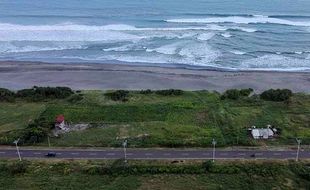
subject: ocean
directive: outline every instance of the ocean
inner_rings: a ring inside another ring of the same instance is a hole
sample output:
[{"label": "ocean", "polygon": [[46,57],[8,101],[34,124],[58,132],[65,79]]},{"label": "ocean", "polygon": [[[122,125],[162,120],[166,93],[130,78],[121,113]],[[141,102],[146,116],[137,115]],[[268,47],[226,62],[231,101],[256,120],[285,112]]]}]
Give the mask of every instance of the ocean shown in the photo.
[{"label": "ocean", "polygon": [[174,66],[236,70],[310,71],[310,0],[304,0],[52,0],[0,0],[0,60],[21,61],[39,61],[55,63],[82,63],[89,62],[101,64],[108,63],[161,66]]}]

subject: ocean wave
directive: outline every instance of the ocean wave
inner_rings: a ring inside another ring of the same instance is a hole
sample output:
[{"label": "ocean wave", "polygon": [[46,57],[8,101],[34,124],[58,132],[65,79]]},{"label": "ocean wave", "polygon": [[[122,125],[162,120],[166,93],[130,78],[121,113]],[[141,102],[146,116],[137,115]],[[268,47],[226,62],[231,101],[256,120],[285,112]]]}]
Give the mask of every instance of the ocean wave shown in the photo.
[{"label": "ocean wave", "polygon": [[[254,32],[255,30],[250,28],[222,26],[212,24],[202,27],[195,27],[153,28],[138,28],[134,26],[121,24],[97,26],[93,25],[79,25],[70,23],[66,23],[53,25],[18,25],[14,24],[0,23],[0,41],[90,41],[88,42],[97,41],[136,41],[147,38],[157,37],[180,38],[184,38],[188,37],[189,31],[217,31],[238,30],[248,32]],[[196,34],[191,33],[192,36]]]},{"label": "ocean wave", "polygon": [[21,45],[17,45],[13,43],[6,42],[4,43],[0,43],[0,53],[23,53],[28,52],[47,51],[57,51],[61,50],[80,49],[85,49],[87,48],[83,46],[83,43],[79,43],[59,44],[47,44],[33,45],[25,44]]},{"label": "ocean wave", "polygon": [[236,55],[243,55],[247,53],[245,52],[244,52],[237,50],[232,50],[234,51],[229,51],[232,53]]},{"label": "ocean wave", "polygon": [[240,68],[249,69],[261,69],[270,70],[293,69],[299,69],[297,70],[304,69],[310,69],[310,60],[304,59],[295,58],[282,56],[283,55],[265,55],[263,56],[243,61],[239,66]]},{"label": "ocean wave", "polygon": [[230,33],[227,32],[222,34],[220,35],[226,38],[230,38],[232,35]]},{"label": "ocean wave", "polygon": [[205,41],[209,40],[216,35],[213,33],[201,33],[203,34],[199,34],[197,37],[198,40]]},{"label": "ocean wave", "polygon": [[157,48],[151,49],[146,49],[146,52],[155,52],[168,55],[173,55],[177,54],[177,49],[178,49],[183,45],[185,44],[181,42],[177,42],[177,43],[170,44],[162,46]]},{"label": "ocean wave", "polygon": [[166,22],[179,23],[227,23],[246,24],[267,23],[276,24],[286,25],[299,26],[310,26],[310,21],[296,21],[288,20],[277,18],[260,15],[255,15],[253,16],[247,17],[241,16],[237,16],[217,17],[200,18],[182,19],[174,19],[166,20]]}]

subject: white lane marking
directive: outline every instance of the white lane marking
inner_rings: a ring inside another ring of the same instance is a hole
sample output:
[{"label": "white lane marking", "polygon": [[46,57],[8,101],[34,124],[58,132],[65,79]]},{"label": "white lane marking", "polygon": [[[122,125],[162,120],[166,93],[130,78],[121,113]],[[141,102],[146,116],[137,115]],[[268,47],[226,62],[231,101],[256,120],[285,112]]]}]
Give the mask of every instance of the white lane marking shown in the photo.
[{"label": "white lane marking", "polygon": [[126,155],[130,156],[134,154],[132,153],[126,153]]},{"label": "white lane marking", "polygon": [[182,155],[186,156],[190,155],[187,153],[182,153]]},{"label": "white lane marking", "polygon": [[171,153],[164,153],[165,156],[167,156],[171,155]]},{"label": "white lane marking", "polygon": [[259,156],[263,155],[263,153],[256,153],[255,155]]},{"label": "white lane marking", "polygon": [[238,155],[246,156],[245,155],[247,154],[243,153],[238,153]]},{"label": "white lane marking", "polygon": [[73,152],[73,153],[70,154],[74,155],[79,155],[79,153],[78,153]]},{"label": "white lane marking", "polygon": [[146,156],[150,156],[154,154],[151,153],[145,153]]},{"label": "white lane marking", "polygon": [[107,153],[107,155],[115,155],[115,153]]},{"label": "white lane marking", "polygon": [[0,152],[0,154],[5,154],[7,152]]},{"label": "white lane marking", "polygon": [[281,153],[273,153],[273,155],[281,155]]},{"label": "white lane marking", "polygon": [[296,152],[292,153],[290,154],[292,155],[296,155]]},{"label": "white lane marking", "polygon": [[57,153],[55,154],[61,155],[63,153]]},{"label": "white lane marking", "polygon": [[97,153],[89,153],[89,155],[97,155]]},{"label": "white lane marking", "polygon": [[38,152],[34,152],[35,155],[40,155],[42,153]]},{"label": "white lane marking", "polygon": [[210,156],[210,153],[203,153],[204,156]]}]

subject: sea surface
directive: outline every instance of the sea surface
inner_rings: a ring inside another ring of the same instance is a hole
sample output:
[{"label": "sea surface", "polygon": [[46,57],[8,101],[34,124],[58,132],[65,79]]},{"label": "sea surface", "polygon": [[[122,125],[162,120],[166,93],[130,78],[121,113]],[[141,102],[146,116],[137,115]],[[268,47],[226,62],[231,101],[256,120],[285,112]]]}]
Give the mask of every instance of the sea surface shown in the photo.
[{"label": "sea surface", "polygon": [[172,66],[240,70],[267,70],[310,71],[310,0],[0,0],[0,60],[35,61],[73,63],[93,62],[101,64],[108,63]]}]

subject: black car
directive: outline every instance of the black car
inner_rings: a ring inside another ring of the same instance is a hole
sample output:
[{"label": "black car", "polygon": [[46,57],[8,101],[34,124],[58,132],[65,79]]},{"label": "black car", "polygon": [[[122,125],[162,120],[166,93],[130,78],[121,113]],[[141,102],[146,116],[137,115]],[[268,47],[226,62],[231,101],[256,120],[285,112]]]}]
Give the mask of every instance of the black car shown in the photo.
[{"label": "black car", "polygon": [[56,157],[56,153],[54,152],[49,152],[44,156],[49,157]]}]

